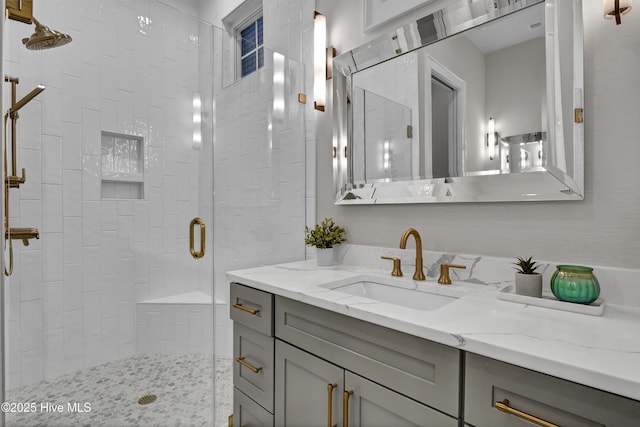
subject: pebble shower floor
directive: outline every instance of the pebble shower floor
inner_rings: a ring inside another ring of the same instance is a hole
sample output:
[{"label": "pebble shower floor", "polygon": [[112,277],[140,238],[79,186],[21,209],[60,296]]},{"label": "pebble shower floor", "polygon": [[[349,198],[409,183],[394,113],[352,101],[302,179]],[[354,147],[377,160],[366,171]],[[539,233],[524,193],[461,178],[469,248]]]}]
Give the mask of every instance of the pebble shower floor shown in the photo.
[{"label": "pebble shower floor", "polygon": [[[215,365],[216,421],[212,424],[213,404],[212,387],[213,355],[140,355],[82,370],[50,380],[18,388],[7,392],[6,402],[29,404],[35,403],[35,413],[6,413],[6,423],[7,427],[64,426],[212,426],[221,427],[227,425],[227,418],[232,412],[232,366],[230,357],[216,357]],[[144,405],[138,404],[138,399],[152,393],[158,397],[154,402]],[[75,411],[67,406],[71,403],[84,412]],[[85,411],[85,402],[90,406],[90,411]]]}]

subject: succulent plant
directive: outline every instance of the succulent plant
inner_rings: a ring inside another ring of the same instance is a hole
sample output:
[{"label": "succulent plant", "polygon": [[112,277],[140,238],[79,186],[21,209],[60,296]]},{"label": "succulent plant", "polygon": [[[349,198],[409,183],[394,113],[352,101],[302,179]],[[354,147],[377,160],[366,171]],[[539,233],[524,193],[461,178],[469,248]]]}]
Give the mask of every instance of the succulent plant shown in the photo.
[{"label": "succulent plant", "polygon": [[313,229],[305,225],[305,244],[308,246],[314,246],[320,249],[332,248],[333,246],[346,241],[344,228],[341,227],[335,224],[333,218],[325,218],[321,224],[317,224]]},{"label": "succulent plant", "polygon": [[532,256],[526,259],[522,257],[517,257],[518,262],[514,263],[517,267],[515,268],[519,273],[524,274],[540,274],[536,272],[536,271],[539,266],[537,262],[532,260]]}]

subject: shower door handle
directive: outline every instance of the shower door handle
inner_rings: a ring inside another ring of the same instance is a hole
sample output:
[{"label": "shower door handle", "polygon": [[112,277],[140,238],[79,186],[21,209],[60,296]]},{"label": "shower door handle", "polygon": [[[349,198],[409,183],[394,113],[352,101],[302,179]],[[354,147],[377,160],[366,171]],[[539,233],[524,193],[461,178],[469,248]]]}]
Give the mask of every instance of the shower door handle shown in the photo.
[{"label": "shower door handle", "polygon": [[[192,219],[190,223],[189,239],[190,249],[191,254],[194,259],[198,259],[202,258],[205,254],[206,246],[206,227],[204,223],[201,218],[197,217]],[[196,224],[199,225],[200,231],[200,250],[196,251],[194,246],[195,236],[194,236]]]}]

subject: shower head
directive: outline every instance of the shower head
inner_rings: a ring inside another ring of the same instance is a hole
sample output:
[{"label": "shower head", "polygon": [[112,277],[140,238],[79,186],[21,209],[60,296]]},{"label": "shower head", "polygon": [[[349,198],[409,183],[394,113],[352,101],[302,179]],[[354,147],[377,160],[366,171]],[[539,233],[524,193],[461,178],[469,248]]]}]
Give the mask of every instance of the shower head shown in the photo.
[{"label": "shower head", "polygon": [[25,96],[21,100],[17,102],[10,108],[8,113],[12,117],[23,107],[40,93],[45,90],[45,86],[39,85]]},{"label": "shower head", "polygon": [[52,48],[65,45],[72,41],[71,36],[52,30],[48,27],[40,24],[34,16],[33,21],[36,25],[35,32],[28,38],[21,39],[28,50],[40,50]]}]

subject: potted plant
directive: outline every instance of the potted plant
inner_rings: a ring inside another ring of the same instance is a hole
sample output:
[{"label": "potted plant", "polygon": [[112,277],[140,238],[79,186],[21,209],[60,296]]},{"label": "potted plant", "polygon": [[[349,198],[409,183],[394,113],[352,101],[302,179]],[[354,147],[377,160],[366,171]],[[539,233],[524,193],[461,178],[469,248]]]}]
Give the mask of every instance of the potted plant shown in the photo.
[{"label": "potted plant", "polygon": [[515,279],[515,290],[516,294],[541,298],[542,294],[542,275],[536,271],[540,265],[535,261],[532,260],[532,255],[529,258],[517,257],[516,268],[517,271]]},{"label": "potted plant", "polygon": [[345,241],[345,229],[335,224],[333,218],[325,218],[321,224],[317,224],[314,228],[305,227],[305,242],[307,246],[315,246],[317,249],[317,264],[322,267],[333,264],[333,246]]}]

